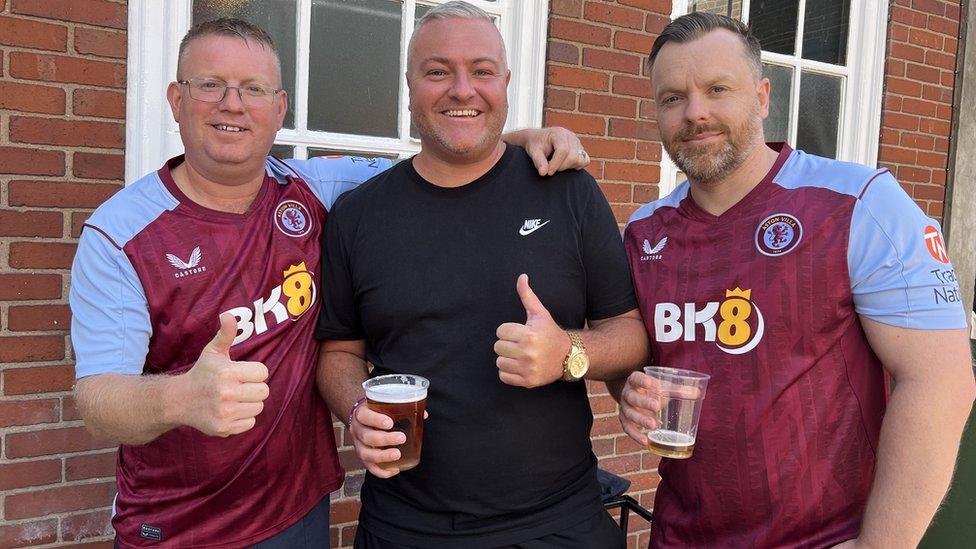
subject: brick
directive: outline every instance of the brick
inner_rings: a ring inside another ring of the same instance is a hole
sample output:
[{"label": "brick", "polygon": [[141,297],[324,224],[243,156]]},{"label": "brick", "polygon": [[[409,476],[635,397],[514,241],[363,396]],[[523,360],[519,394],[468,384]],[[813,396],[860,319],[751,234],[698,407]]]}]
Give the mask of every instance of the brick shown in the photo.
[{"label": "brick", "polygon": [[928,16],[927,28],[934,32],[953,37],[958,36],[959,28],[959,24],[958,20],[952,20],[945,18],[933,16]]},{"label": "brick", "polygon": [[82,183],[74,183],[50,181],[34,181],[16,180],[8,183],[8,201],[11,206],[35,206],[61,208],[94,208],[98,206],[120,189],[121,185]]},{"label": "brick", "polygon": [[610,136],[615,137],[620,137],[643,140],[650,140],[659,141],[660,137],[656,123],[614,118],[610,120]]},{"label": "brick", "polygon": [[120,92],[99,90],[77,89],[72,94],[72,112],[76,115],[123,119],[125,118],[126,106],[125,94]]},{"label": "brick", "polygon": [[609,28],[596,26],[588,24],[556,18],[552,18],[550,26],[550,38],[561,39],[569,41],[601,46],[609,46],[611,43],[611,32]]},{"label": "brick", "polygon": [[640,74],[641,59],[636,55],[586,48],[583,52],[583,66],[602,69],[633,74]]},{"label": "brick", "polygon": [[83,455],[69,457],[65,459],[65,477],[67,481],[81,480],[95,478],[104,478],[111,477],[115,474],[117,459],[117,452],[113,451],[112,452]]},{"label": "brick", "polygon": [[958,1],[955,3],[950,3],[946,5],[946,17],[954,21],[960,21],[960,13],[961,9]]},{"label": "brick", "polygon": [[883,117],[883,124],[884,126],[893,128],[914,131],[919,129],[919,122],[918,117],[899,113],[885,113]]},{"label": "brick", "polygon": [[73,173],[76,177],[97,179],[120,180],[124,180],[124,156],[120,154],[108,154],[75,152],[73,158]]},{"label": "brick", "polygon": [[9,301],[35,300],[46,299],[58,299],[62,297],[62,279],[60,275],[54,274],[0,274],[0,300]]},{"label": "brick", "polygon": [[20,519],[45,516],[56,513],[101,507],[110,505],[115,482],[110,482],[73,486],[68,486],[11,495],[5,497],[4,510],[6,519]]},{"label": "brick", "polygon": [[955,38],[951,38],[947,37],[944,44],[943,51],[950,54],[956,55],[958,50],[958,40]]},{"label": "brick", "polygon": [[61,481],[61,460],[57,459],[0,464],[0,490],[6,490],[57,483]]},{"label": "brick", "polygon": [[923,166],[940,169],[946,169],[948,164],[948,155],[941,153],[919,152],[917,161],[920,166]]},{"label": "brick", "polygon": [[77,244],[73,243],[43,242],[12,242],[9,248],[9,266],[16,269],[70,269],[72,261]]},{"label": "brick", "polygon": [[938,83],[940,80],[940,71],[936,68],[910,63],[906,64],[906,71],[905,73],[908,78],[929,83]]},{"label": "brick", "polygon": [[111,525],[111,509],[105,509],[103,510],[95,511],[68,516],[63,518],[61,522],[61,535],[63,540],[68,541],[74,541],[114,534]]},{"label": "brick", "polygon": [[908,42],[909,38],[909,28],[908,26],[896,23],[892,23],[890,30],[890,40],[894,42]]},{"label": "brick", "polygon": [[584,147],[592,157],[600,159],[631,159],[634,157],[635,145],[634,141],[602,139],[588,138],[585,137],[581,139]]},{"label": "brick", "polygon": [[881,128],[880,143],[883,144],[890,144],[888,145],[898,144],[900,141],[900,133],[895,130],[886,128]]},{"label": "brick", "polygon": [[940,16],[945,15],[945,2],[942,0],[912,0],[911,5],[912,8],[928,14]]},{"label": "brick", "polygon": [[903,147],[925,150],[932,150],[934,147],[934,137],[923,134],[905,132],[901,134],[900,143]]},{"label": "brick", "polygon": [[576,106],[576,92],[568,90],[547,89],[545,95],[545,106],[549,109],[575,110]]},{"label": "brick", "polygon": [[627,435],[615,437],[615,450],[618,455],[633,453],[638,453],[643,451],[645,448],[636,442]]},{"label": "brick", "polygon": [[885,66],[885,74],[890,76],[903,77],[906,75],[906,65],[904,61],[897,60],[889,57]]},{"label": "brick", "polygon": [[607,123],[605,118],[596,116],[590,116],[572,113],[565,113],[551,112],[547,118],[547,125],[561,126],[569,129],[578,134],[605,136],[607,131]]},{"label": "brick", "polygon": [[911,28],[909,31],[909,43],[933,49],[941,49],[943,46],[943,38],[941,35],[920,29],[916,28]]},{"label": "brick", "polygon": [[44,399],[42,400],[11,400],[0,402],[0,427],[7,427],[21,425],[32,425],[57,422],[59,414],[59,401],[55,399]]},{"label": "brick", "polygon": [[[42,366],[8,369],[3,372],[4,395],[19,395],[52,392],[70,391],[74,382],[74,369],[70,366],[60,365]],[[10,307],[12,312],[14,307]]]},{"label": "brick", "polygon": [[40,150],[28,148],[0,146],[0,165],[4,174],[32,175],[61,176],[65,174],[65,156],[63,152],[57,151]]},{"label": "brick", "polygon": [[604,73],[581,69],[566,67],[550,66],[547,70],[547,84],[552,85],[579,88],[601,91],[607,91],[609,88],[609,75]]},{"label": "brick", "polygon": [[47,0],[40,2],[33,0],[11,0],[11,11],[15,13],[35,16],[45,18],[91,24],[97,26],[125,29],[127,22],[127,10],[125,5],[105,0]]},{"label": "brick", "polygon": [[584,19],[590,21],[596,21],[609,24],[620,27],[640,30],[644,28],[644,24],[645,20],[643,12],[633,9],[617,7],[603,3],[588,1],[584,6]]},{"label": "brick", "polygon": [[52,55],[43,55],[25,52],[11,52],[9,56],[10,60],[10,74],[15,77],[30,80],[41,80],[51,82],[74,83],[119,88],[124,88],[126,80],[126,67],[124,63],[112,62]]},{"label": "brick", "polygon": [[365,467],[354,450],[350,449],[348,450],[340,450],[338,453],[339,460],[344,470],[349,471],[365,470]]},{"label": "brick", "polygon": [[614,36],[614,47],[619,50],[631,51],[637,53],[647,56],[650,52],[653,42],[653,37],[645,34],[635,33],[620,30],[616,32]]},{"label": "brick", "polygon": [[15,116],[11,116],[9,124],[9,137],[11,141],[41,144],[68,146],[82,146],[108,148],[123,148],[125,139],[124,124],[113,122],[73,120]]},{"label": "brick", "polygon": [[599,464],[600,468],[604,469],[616,474],[631,472],[639,468],[641,460],[641,454],[633,454],[631,455],[621,456],[601,459]]},{"label": "brick", "polygon": [[579,47],[573,44],[562,42],[558,42],[550,41],[548,45],[547,59],[551,61],[573,64],[578,64],[580,56],[579,51]]},{"label": "brick", "polygon": [[330,507],[330,524],[342,524],[356,521],[359,515],[360,503],[358,500],[345,500],[332,503]]},{"label": "brick", "polygon": [[582,112],[630,117],[635,116],[637,109],[637,105],[634,99],[614,97],[603,95],[585,93],[580,95],[579,110]]},{"label": "brick", "polygon": [[897,178],[902,181],[917,183],[930,183],[930,173],[928,169],[923,169],[907,166],[900,166],[897,170]]},{"label": "brick", "polygon": [[99,541],[83,543],[75,543],[59,546],[59,549],[116,549],[113,540],[106,540],[104,541]]},{"label": "brick", "polygon": [[84,224],[92,214],[92,212],[71,212],[71,223],[70,236],[73,238],[79,238],[81,234]]},{"label": "brick", "polygon": [[662,160],[662,148],[660,143],[641,142],[637,146],[637,158],[640,160],[658,162]]},{"label": "brick", "polygon": [[928,117],[935,117],[938,113],[938,105],[933,102],[909,98],[905,98],[902,102],[902,110],[903,112],[915,114]]},{"label": "brick", "polygon": [[62,398],[62,421],[68,421],[81,420],[82,418],[77,406],[75,399],[72,395],[67,395]]},{"label": "brick", "polygon": [[83,427],[68,427],[7,434],[3,440],[7,458],[17,458],[87,451],[115,447],[114,443],[96,439]]},{"label": "brick", "polygon": [[936,138],[935,150],[939,152],[948,153],[949,145],[949,140],[946,138]]},{"label": "brick", "polygon": [[63,336],[7,336],[0,338],[0,362],[32,362],[62,360],[65,355],[65,342]]},{"label": "brick", "polygon": [[47,520],[0,526],[0,547],[19,547],[52,543],[58,540],[58,519],[49,519]]},{"label": "brick", "polygon": [[550,7],[551,14],[578,18],[582,15],[582,0],[552,0]]},{"label": "brick", "polygon": [[36,306],[10,306],[8,313],[8,328],[12,331],[37,331],[66,330],[70,328],[71,311],[68,305],[40,305]]},{"label": "brick", "polygon": [[594,179],[598,180],[602,180],[603,176],[603,162],[599,160],[593,160],[591,156],[591,162],[585,169]]},{"label": "brick", "polygon": [[885,111],[898,112],[902,111],[902,98],[897,96],[889,95],[883,98],[883,110]]},{"label": "brick", "polygon": [[923,48],[909,44],[895,42],[890,45],[890,55],[895,58],[922,63],[925,59],[925,51]]},{"label": "brick", "polygon": [[913,97],[920,97],[922,93],[922,84],[916,81],[899,78],[888,78],[886,81],[886,92]]},{"label": "brick", "polygon": [[923,13],[909,9],[909,8],[895,5],[891,7],[891,20],[903,23],[911,27],[919,27],[924,28],[926,25],[927,16]]},{"label": "brick", "polygon": [[886,146],[882,146],[879,151],[879,158],[886,162],[890,162],[898,164],[912,164],[916,161],[917,155],[917,151],[910,149]]},{"label": "brick", "polygon": [[922,93],[922,98],[930,101],[934,101],[949,104],[952,100],[952,90],[940,86],[924,85]]},{"label": "brick", "polygon": [[652,11],[663,14],[670,14],[672,7],[671,0],[618,0],[618,3],[622,5],[634,7]]},{"label": "brick", "polygon": [[[613,211],[616,221],[620,224],[626,223],[637,209],[639,205],[629,204],[611,204],[611,210]],[[619,425],[618,430],[619,432]]]},{"label": "brick", "polygon": [[940,185],[915,185],[913,198],[925,200],[939,201],[943,201],[945,197],[945,188]]},{"label": "brick", "polygon": [[939,201],[929,202],[926,212],[928,216],[935,218],[942,224],[942,217],[944,209],[943,202]]},{"label": "brick", "polygon": [[659,166],[640,164],[611,162],[607,162],[605,168],[605,179],[644,183],[657,183],[660,179],[660,170]]},{"label": "brick", "polygon": [[612,90],[614,94],[625,95],[647,98],[653,98],[650,80],[645,77],[631,77],[620,75],[614,75],[612,82]]},{"label": "brick", "polygon": [[944,120],[951,120],[952,116],[952,109],[951,105],[943,104],[939,104],[936,106],[937,110],[937,118]]},{"label": "brick", "polygon": [[[634,202],[638,204],[644,204],[656,200],[660,197],[660,189],[655,185],[635,185],[634,190]],[[657,168],[658,172],[661,169]]]},{"label": "brick", "polygon": [[[608,202],[632,202],[632,185],[628,184],[601,182],[599,186]],[[591,408],[594,414],[604,414],[616,412],[616,404],[614,400],[607,395],[597,397],[590,397]]]},{"label": "brick", "polygon": [[0,237],[19,236],[42,237],[61,237],[63,232],[63,220],[61,212],[41,211],[25,211],[4,210],[0,212]]},{"label": "brick", "polygon": [[645,31],[654,35],[659,35],[663,30],[671,21],[669,15],[652,13],[647,15],[644,28]]},{"label": "brick", "polygon": [[949,70],[955,70],[956,63],[956,59],[955,55],[951,55],[932,50],[925,51],[925,64]]},{"label": "brick", "polygon": [[76,27],[74,45],[75,51],[81,54],[88,54],[122,59],[126,59],[127,43],[126,33],[122,32],[110,31],[80,27]]},{"label": "brick", "polygon": [[67,28],[63,25],[57,25],[30,20],[4,16],[0,16],[0,44],[55,51],[66,51],[67,41]]},{"label": "brick", "polygon": [[0,81],[0,109],[5,109],[13,111],[29,112],[49,114],[65,114],[65,90],[58,88],[5,81]]},{"label": "brick", "polygon": [[594,454],[599,458],[613,454],[614,448],[613,439],[605,438],[591,439],[591,444]]}]

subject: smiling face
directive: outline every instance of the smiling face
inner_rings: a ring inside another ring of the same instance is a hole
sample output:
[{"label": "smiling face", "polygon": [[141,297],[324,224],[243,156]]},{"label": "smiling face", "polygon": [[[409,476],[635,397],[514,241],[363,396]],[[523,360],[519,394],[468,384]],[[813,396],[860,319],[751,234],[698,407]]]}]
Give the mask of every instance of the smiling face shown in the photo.
[{"label": "smiling face", "polygon": [[[188,165],[212,181],[229,183],[243,173],[261,173],[264,169],[264,158],[269,152],[277,132],[281,128],[287,107],[287,99],[284,92],[279,92],[272,102],[260,105],[244,105],[237,90],[229,89],[220,103],[208,103],[191,98],[189,86],[174,82],[168,87],[167,96],[175,119],[178,123]],[[274,53],[262,44],[235,37],[208,34],[192,41],[181,58],[178,78],[182,80],[204,79],[220,81],[235,87],[250,84],[257,84],[270,89],[281,88],[280,70]]]},{"label": "smiling face", "polygon": [[502,39],[497,29],[487,20],[463,18],[434,19],[418,29],[411,43],[407,73],[412,119],[421,137],[423,151],[450,162],[466,162],[482,159],[490,154],[498,144],[507,115],[507,86],[510,79]]},{"label": "smiling face", "polygon": [[769,80],[757,78],[753,67],[747,59],[742,41],[736,34],[720,28],[687,43],[668,42],[661,49],[654,63],[651,76],[657,108],[657,117],[664,147],[679,168],[694,182],[705,183],[721,180],[741,166],[758,145],[763,144],[763,120],[768,114]]}]

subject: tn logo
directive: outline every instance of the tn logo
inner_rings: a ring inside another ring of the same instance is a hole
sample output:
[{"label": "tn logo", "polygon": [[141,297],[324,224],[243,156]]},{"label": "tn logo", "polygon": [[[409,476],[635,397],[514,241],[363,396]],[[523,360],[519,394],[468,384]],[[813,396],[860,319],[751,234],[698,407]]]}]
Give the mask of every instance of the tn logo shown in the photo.
[{"label": "tn logo", "polygon": [[[725,353],[737,355],[746,353],[754,349],[762,338],[764,331],[764,319],[758,306],[751,301],[751,290],[743,290],[737,287],[732,290],[726,290],[725,300],[721,302],[707,302],[699,309],[697,303],[686,303],[682,306],[672,303],[658,303],[655,308],[654,321],[656,342],[669,343],[682,339],[689,342],[697,340],[697,326],[702,326],[704,333],[703,341],[716,342],[716,346]],[[722,322],[716,324],[715,317],[717,313]]]},{"label": "tn logo", "polygon": [[[312,273],[308,271],[304,262],[291,266],[283,272],[283,282],[272,290],[268,297],[255,300],[252,307],[244,306],[233,308],[225,312],[236,316],[239,332],[231,345],[235,345],[244,341],[255,335],[260,335],[269,329],[268,321],[272,320],[272,326],[282,323],[288,319],[295,321],[310,309],[316,298],[316,290]],[[271,313],[271,319],[266,316]]]}]

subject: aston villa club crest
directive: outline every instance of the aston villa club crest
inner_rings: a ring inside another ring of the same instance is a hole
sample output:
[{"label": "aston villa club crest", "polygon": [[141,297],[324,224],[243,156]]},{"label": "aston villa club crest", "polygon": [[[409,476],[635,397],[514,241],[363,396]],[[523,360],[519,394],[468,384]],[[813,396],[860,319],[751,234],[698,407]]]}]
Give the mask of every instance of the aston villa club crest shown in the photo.
[{"label": "aston villa club crest", "polygon": [[790,214],[781,213],[767,216],[759,225],[756,234],[756,247],[762,254],[773,257],[788,253],[796,247],[802,238],[802,225],[796,217]]},{"label": "aston villa club crest", "polygon": [[278,205],[274,212],[274,221],[278,229],[289,237],[300,237],[305,235],[311,230],[312,222],[312,218],[307,208],[302,204],[294,200],[285,200]]}]

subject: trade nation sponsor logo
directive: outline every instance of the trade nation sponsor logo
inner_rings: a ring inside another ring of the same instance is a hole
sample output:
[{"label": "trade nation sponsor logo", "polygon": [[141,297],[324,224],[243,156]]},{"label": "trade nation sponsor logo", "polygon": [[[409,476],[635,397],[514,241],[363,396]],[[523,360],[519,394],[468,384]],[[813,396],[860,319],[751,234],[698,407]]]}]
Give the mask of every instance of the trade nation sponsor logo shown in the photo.
[{"label": "trade nation sponsor logo", "polygon": [[949,259],[944,241],[941,235],[936,227],[930,225],[925,228],[924,233],[924,238],[927,250],[934,259],[944,264],[949,264]]},{"label": "trade nation sponsor logo", "polygon": [[[753,350],[760,342],[764,334],[764,318],[758,305],[750,299],[752,290],[737,288],[725,291],[725,300],[709,302],[703,304],[691,303],[678,304],[665,302],[656,304],[654,316],[654,336],[657,342],[671,343],[682,339],[687,342],[698,341],[700,336],[702,341],[713,343],[723,352],[734,355],[743,354]],[[716,315],[721,322],[716,322]]]},{"label": "trade nation sponsor logo", "polygon": [[290,265],[283,273],[283,279],[281,284],[273,288],[266,298],[258,297],[251,305],[235,307],[220,314],[229,313],[236,317],[239,332],[231,345],[236,345],[256,335],[261,335],[269,329],[288,320],[296,321],[308,311],[315,302],[317,293],[313,273],[307,270],[305,261],[295,265]]},{"label": "trade nation sponsor logo", "polygon": [[787,213],[777,213],[769,216],[762,221],[757,228],[755,239],[756,248],[762,254],[773,257],[785,254],[793,250],[799,243],[802,237],[802,225],[796,217]]}]

